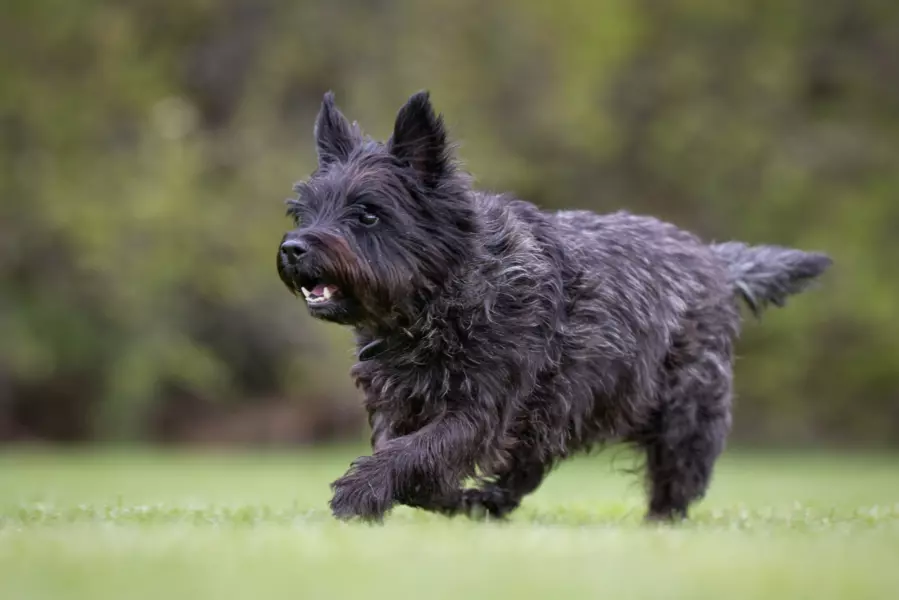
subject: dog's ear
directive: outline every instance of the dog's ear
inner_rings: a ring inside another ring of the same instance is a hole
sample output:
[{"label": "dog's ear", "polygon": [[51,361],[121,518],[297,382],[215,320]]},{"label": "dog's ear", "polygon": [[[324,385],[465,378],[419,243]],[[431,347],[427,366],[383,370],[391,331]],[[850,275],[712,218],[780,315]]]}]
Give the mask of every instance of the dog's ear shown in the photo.
[{"label": "dog's ear", "polygon": [[327,166],[333,163],[347,160],[358,140],[357,132],[335,105],[333,92],[329,91],[325,95],[314,128],[314,134],[320,166]]},{"label": "dog's ear", "polygon": [[452,158],[442,117],[435,113],[429,99],[429,92],[422,91],[413,95],[400,110],[397,115],[393,134],[389,141],[389,150],[397,158],[413,167],[418,174],[422,182],[429,186],[434,186],[452,171]]}]

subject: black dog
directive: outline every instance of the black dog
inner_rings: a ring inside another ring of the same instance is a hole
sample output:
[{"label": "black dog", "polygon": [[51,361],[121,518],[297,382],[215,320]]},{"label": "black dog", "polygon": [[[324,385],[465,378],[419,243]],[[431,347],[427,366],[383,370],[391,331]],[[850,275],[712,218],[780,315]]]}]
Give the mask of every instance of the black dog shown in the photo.
[{"label": "black dog", "polygon": [[[331,93],[326,95],[314,129],[320,165],[309,180],[294,187],[298,197],[287,202],[296,227],[284,236],[277,255],[279,276],[294,293],[303,294],[312,316],[353,327],[360,352],[352,374],[363,392],[372,430],[373,455],[355,460],[346,474],[333,483],[332,511],[336,517],[379,520],[397,503],[450,514],[506,515],[538,487],[553,465],[571,454],[614,439],[635,444],[645,451],[649,491],[649,519],[685,518],[689,504],[703,496],[730,429],[733,349],[740,328],[739,297],[757,314],[769,303],[779,305],[822,273],[832,263],[826,255],[770,246],[751,247],[737,242],[707,245],[690,233],[655,219],[620,212],[603,216],[584,211],[547,213],[511,197],[475,191],[454,161],[442,121],[424,92],[413,95],[397,115],[393,136],[384,144],[368,139],[336,109]],[[477,488],[462,488],[466,478],[479,481]]]}]

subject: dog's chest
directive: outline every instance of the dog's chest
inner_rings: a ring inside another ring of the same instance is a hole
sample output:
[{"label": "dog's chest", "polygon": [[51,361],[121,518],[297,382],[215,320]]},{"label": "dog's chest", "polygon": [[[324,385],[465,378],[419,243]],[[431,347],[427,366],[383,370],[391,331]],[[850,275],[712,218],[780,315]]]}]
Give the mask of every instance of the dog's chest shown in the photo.
[{"label": "dog's chest", "polygon": [[464,372],[449,361],[392,360],[378,357],[357,363],[353,368],[351,374],[357,386],[364,392],[366,410],[386,415],[394,423],[420,426],[446,411],[453,403],[461,401],[464,394],[465,382]]}]

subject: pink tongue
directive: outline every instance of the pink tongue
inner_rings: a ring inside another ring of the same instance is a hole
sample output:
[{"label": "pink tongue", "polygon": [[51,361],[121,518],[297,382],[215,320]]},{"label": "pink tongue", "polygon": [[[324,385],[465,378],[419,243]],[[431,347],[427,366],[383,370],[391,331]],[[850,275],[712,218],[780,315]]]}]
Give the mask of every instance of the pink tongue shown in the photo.
[{"label": "pink tongue", "polygon": [[315,286],[311,293],[312,295],[317,296],[323,296],[326,289],[329,289],[330,293],[335,293],[339,289],[335,286],[330,284],[320,284]]}]

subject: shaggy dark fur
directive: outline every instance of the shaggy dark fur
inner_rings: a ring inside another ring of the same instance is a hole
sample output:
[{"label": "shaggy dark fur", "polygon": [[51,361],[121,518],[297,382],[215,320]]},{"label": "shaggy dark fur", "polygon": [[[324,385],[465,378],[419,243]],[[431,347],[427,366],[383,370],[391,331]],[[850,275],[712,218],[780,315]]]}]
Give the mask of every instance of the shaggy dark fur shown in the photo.
[{"label": "shaggy dark fur", "polygon": [[[703,496],[730,429],[733,349],[740,328],[739,297],[757,313],[770,303],[780,305],[822,273],[832,263],[826,255],[782,248],[731,243],[710,245],[666,222],[622,212],[602,216],[585,211],[543,212],[525,201],[474,190],[454,161],[441,118],[434,114],[426,91],[412,96],[399,112],[392,137],[384,144],[369,140],[336,109],[331,94],[326,95],[314,130],[320,166],[307,182],[296,184],[297,197],[287,202],[296,227],[284,236],[278,255],[279,276],[294,293],[304,293],[312,316],[351,326],[358,338],[359,360],[351,372],[363,392],[372,430],[373,455],[354,460],[348,472],[334,483],[331,508],[335,517],[379,520],[397,503],[445,513],[506,515],[539,486],[556,461],[595,445],[621,439],[645,450],[649,493],[649,519],[685,518],[689,504]],[[462,488],[468,478],[476,478],[477,488]]]}]

